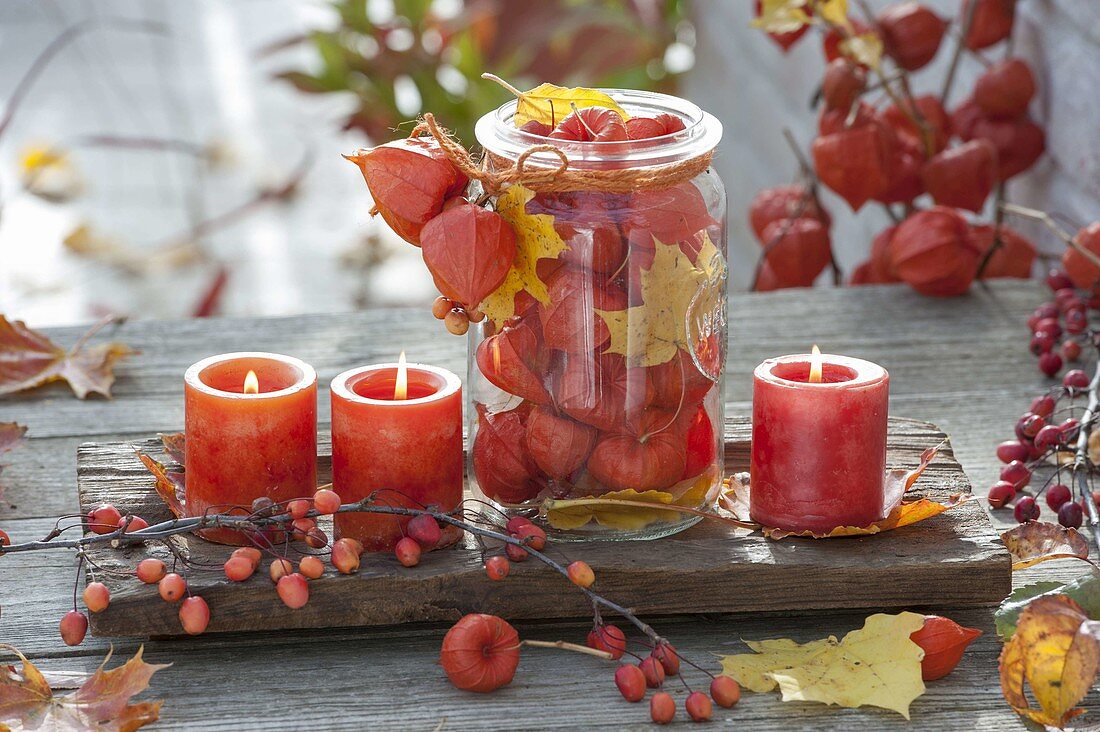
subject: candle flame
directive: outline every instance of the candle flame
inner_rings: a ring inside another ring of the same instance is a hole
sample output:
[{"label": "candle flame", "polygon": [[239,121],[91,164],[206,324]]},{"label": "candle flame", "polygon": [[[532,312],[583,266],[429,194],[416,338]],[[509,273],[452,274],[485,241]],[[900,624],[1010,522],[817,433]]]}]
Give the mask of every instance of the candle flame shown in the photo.
[{"label": "candle flame", "polygon": [[394,394],[394,400],[405,400],[407,397],[407,369],[405,352],[401,351],[399,359]]},{"label": "candle flame", "polygon": [[809,383],[822,383],[822,363],[821,352],[816,344],[812,347],[809,377]]},{"label": "candle flame", "polygon": [[249,370],[244,380],[243,391],[244,394],[259,394],[259,384],[257,375],[253,370]]}]

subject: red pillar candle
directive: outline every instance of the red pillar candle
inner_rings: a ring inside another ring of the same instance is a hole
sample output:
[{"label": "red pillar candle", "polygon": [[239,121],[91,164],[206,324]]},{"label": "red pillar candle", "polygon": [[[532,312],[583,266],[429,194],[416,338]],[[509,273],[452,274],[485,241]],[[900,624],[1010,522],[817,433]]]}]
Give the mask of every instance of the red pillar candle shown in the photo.
[{"label": "red pillar candle", "polygon": [[[463,500],[462,399],[461,381],[455,374],[435,366],[408,364],[405,394],[399,389],[399,364],[383,364],[349,370],[336,377],[331,383],[333,487],[344,503],[354,502],[376,493],[378,504],[419,508],[430,506],[449,513]],[[367,550],[391,550],[402,536],[408,518],[365,513],[346,513],[335,516],[335,536],[359,539]],[[452,543],[461,532],[446,526],[441,544]]]},{"label": "red pillar candle", "polygon": [[750,480],[750,513],[753,520],[763,525],[793,531],[827,532],[839,526],[865,526],[883,518],[889,374],[883,367],[865,360],[833,355],[818,355],[820,374],[811,375],[813,355],[802,354],[767,360],[755,369],[754,380]]},{"label": "red pillar candle", "polygon": [[[224,511],[234,506],[250,507],[255,498],[266,496],[277,502],[312,495],[316,489],[317,386],[315,369],[298,359],[270,353],[247,352],[212,356],[191,366],[185,373],[186,485],[186,509],[189,516],[200,516],[209,510]],[[223,543],[250,543],[239,532],[216,528],[203,533],[204,538]]]}]

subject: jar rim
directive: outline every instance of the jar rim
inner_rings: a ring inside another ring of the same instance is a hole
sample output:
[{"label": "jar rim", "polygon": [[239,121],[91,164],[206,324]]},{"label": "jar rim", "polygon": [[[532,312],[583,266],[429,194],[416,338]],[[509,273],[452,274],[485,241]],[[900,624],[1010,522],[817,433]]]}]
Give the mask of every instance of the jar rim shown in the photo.
[{"label": "jar rim", "polygon": [[[486,151],[513,161],[531,146],[552,144],[565,154],[572,168],[605,168],[609,166],[639,168],[670,164],[698,157],[714,150],[722,137],[722,124],[717,118],[686,99],[658,92],[623,89],[605,88],[598,90],[608,95],[632,116],[639,114],[650,116],[665,113],[679,117],[685,124],[684,130],[658,137],[639,140],[587,142],[551,139],[519,129],[513,122],[519,100],[513,99],[481,117],[474,128],[477,141]],[[561,163],[560,157],[550,152],[538,152],[529,156],[525,164],[536,167],[557,168]]]}]

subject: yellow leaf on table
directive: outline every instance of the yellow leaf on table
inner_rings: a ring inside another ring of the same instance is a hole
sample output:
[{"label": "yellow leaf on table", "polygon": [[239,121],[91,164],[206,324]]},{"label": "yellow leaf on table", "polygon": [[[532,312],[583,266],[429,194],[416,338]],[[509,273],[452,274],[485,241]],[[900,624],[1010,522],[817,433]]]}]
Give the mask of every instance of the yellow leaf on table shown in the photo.
[{"label": "yellow leaf on table", "polygon": [[542,511],[551,525],[558,530],[573,530],[594,521],[603,526],[620,530],[638,530],[658,521],[673,522],[681,516],[678,511],[659,508],[674,503],[674,496],[666,492],[651,490],[640,492],[633,490],[623,490],[606,493],[602,495],[576,499],[549,499],[543,503]]},{"label": "yellow leaf on table", "polygon": [[[1085,710],[1073,708],[1089,691],[1100,665],[1100,623],[1090,621],[1080,606],[1064,594],[1037,598],[1021,612],[1015,633],[1002,650],[1000,658],[1000,680],[1004,697],[1016,712],[1040,724],[1062,727],[1071,719]],[[1038,709],[1031,707],[1024,689],[1025,681],[1031,688],[1032,695],[1039,705]]]},{"label": "yellow leaf on table", "polygon": [[620,114],[624,121],[630,118],[629,114],[608,95],[601,91],[581,87],[569,88],[544,83],[529,91],[520,93],[514,119],[515,126],[519,127],[533,120],[552,126],[555,126],[571,113],[573,105],[579,108],[598,106],[613,110]]},{"label": "yellow leaf on table", "polygon": [[680,349],[688,350],[690,346],[689,310],[709,306],[709,300],[722,294],[710,292],[708,285],[722,280],[724,261],[714,244],[704,232],[704,244],[696,259],[698,266],[675,244],[668,245],[656,240],[652,267],[642,272],[640,286],[643,304],[621,310],[596,310],[610,331],[610,342],[604,352],[622,354],[631,366],[655,366],[671,361]]},{"label": "yellow leaf on table", "polygon": [[884,50],[882,39],[875,33],[870,32],[851,36],[841,41],[838,48],[842,54],[858,63],[876,70],[880,65]]},{"label": "yellow leaf on table", "polygon": [[516,241],[516,257],[502,284],[481,303],[479,308],[498,328],[515,314],[515,296],[524,290],[538,301],[545,304],[549,303],[549,294],[545,283],[538,277],[536,266],[539,259],[557,259],[568,247],[553,227],[554,217],[547,214],[527,214],[526,205],[535,195],[533,191],[520,185],[513,185],[497,198],[496,211],[512,226]]},{"label": "yellow leaf on table", "polygon": [[905,612],[895,615],[877,614],[867,617],[863,628],[849,633],[838,642],[834,636],[804,644],[785,639],[745,643],[755,652],[721,657],[723,672],[753,691],[764,692],[779,687],[783,701],[814,701],[852,708],[868,705],[894,710],[908,719],[910,703],[926,691],[921,676],[922,649],[909,638],[911,634],[924,626],[924,615]]}]

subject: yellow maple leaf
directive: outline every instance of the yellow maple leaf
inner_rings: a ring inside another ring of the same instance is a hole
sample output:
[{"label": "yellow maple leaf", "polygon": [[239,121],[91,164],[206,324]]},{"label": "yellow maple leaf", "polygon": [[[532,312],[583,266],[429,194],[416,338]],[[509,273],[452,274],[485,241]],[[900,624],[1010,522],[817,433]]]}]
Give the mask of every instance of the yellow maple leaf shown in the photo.
[{"label": "yellow maple leaf", "polygon": [[546,284],[538,277],[536,266],[539,259],[555,259],[568,248],[553,226],[554,218],[547,214],[527,214],[525,206],[535,195],[533,191],[520,185],[513,185],[497,198],[496,211],[513,227],[516,243],[516,254],[513,263],[502,284],[481,303],[479,308],[498,328],[515,314],[515,296],[525,290],[540,302],[548,305],[550,299]]},{"label": "yellow maple leaf", "polygon": [[668,245],[656,240],[653,264],[649,270],[643,271],[640,285],[643,305],[620,310],[596,310],[608,327],[611,341],[605,352],[623,355],[632,366],[654,366],[669,362],[680,350],[689,348],[691,326],[689,311],[703,311],[714,308],[711,301],[722,297],[720,282],[724,282],[724,259],[706,234],[704,244],[696,259],[697,267],[677,244]]},{"label": "yellow maple leaf", "polygon": [[921,677],[921,661],[925,653],[909,636],[924,625],[924,615],[904,611],[898,615],[876,614],[867,617],[863,628],[849,632],[840,642],[833,636],[801,645],[787,638],[745,643],[755,652],[721,657],[723,672],[754,692],[765,692],[779,687],[783,701],[814,701],[851,708],[869,705],[892,710],[909,719],[909,705],[926,690]]},{"label": "yellow maple leaf", "polygon": [[[603,526],[620,530],[638,530],[658,521],[675,522],[679,517],[679,512],[660,508],[661,505],[672,505],[675,497],[670,493],[654,490],[640,492],[629,489],[578,499],[549,499],[543,503],[542,510],[551,526],[560,530],[570,530],[582,527],[593,520]],[[652,504],[653,508],[637,504]]]},{"label": "yellow maple leaf", "polygon": [[597,106],[609,108],[619,113],[625,121],[631,116],[607,94],[598,90],[580,87],[576,88],[567,88],[548,83],[544,83],[529,91],[519,93],[517,106],[514,116],[514,125],[519,127],[530,121],[535,120],[554,127],[571,113],[574,105],[578,108],[583,108]]}]

